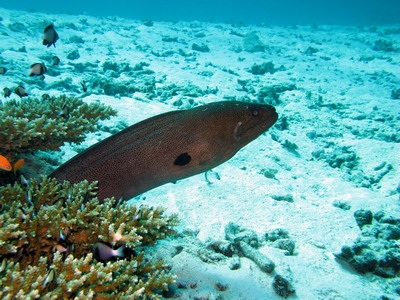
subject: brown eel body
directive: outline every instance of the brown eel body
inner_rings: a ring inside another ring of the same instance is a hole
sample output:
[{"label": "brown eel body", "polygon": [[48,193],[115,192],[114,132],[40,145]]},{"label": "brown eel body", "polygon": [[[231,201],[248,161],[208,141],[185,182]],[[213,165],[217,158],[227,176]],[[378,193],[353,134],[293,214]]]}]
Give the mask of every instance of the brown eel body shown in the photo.
[{"label": "brown eel body", "polygon": [[113,196],[127,200],[144,192],[169,182],[173,182],[211,169],[230,159],[239,150],[264,132],[275,123],[278,117],[274,107],[269,105],[248,103],[235,101],[221,101],[186,110],[172,111],[147,119],[129,127],[118,133],[92,146],[62,165],[50,175],[61,181],[66,180],[76,183],[86,179],[90,181],[99,181],[98,198],[102,199]]}]

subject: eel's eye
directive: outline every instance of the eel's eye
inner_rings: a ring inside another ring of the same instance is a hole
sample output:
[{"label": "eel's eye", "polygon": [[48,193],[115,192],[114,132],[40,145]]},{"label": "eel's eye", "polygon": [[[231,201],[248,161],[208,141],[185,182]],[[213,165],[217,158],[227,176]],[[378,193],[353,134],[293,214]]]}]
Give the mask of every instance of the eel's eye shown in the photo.
[{"label": "eel's eye", "polygon": [[257,109],[253,109],[252,112],[252,116],[258,116],[259,115],[259,111]]}]

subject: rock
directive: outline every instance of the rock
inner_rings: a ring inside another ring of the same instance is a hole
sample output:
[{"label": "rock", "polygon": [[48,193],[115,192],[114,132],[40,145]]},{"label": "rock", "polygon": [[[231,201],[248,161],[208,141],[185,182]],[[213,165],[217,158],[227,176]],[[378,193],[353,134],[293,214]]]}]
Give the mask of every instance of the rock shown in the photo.
[{"label": "rock", "polygon": [[288,298],[291,295],[295,293],[295,290],[289,281],[284,278],[280,275],[276,275],[273,280],[272,286],[275,292],[280,296],[284,298]]},{"label": "rock", "polygon": [[386,212],[381,211],[379,211],[373,214],[374,219],[378,221],[379,222],[383,217],[384,219],[385,213]]},{"label": "rock", "polygon": [[285,239],[280,239],[274,242],[273,246],[282,250],[285,250],[285,255],[293,255],[294,253],[295,248],[295,244],[294,240],[293,240],[289,238]]},{"label": "rock", "polygon": [[72,51],[67,55],[67,59],[71,60],[75,60],[80,58],[80,55],[78,50],[77,49]]},{"label": "rock", "polygon": [[260,174],[263,174],[266,178],[275,179],[276,179],[276,175],[278,172],[278,170],[276,169],[270,168],[266,168],[268,169],[262,169],[260,172]]},{"label": "rock", "polygon": [[210,241],[212,242],[208,243],[206,247],[218,253],[220,253],[228,257],[232,257],[234,254],[235,249],[234,248],[230,242],[224,241]]},{"label": "rock", "polygon": [[400,238],[400,227],[399,229],[398,225],[386,224],[382,224],[382,227],[381,232],[380,232],[378,237],[383,239],[390,240],[394,239],[395,240],[399,240]]},{"label": "rock", "polygon": [[380,40],[376,40],[372,49],[376,51],[393,52],[397,50],[394,46],[393,48],[393,42],[387,40],[379,39]]},{"label": "rock", "polygon": [[[379,221],[382,223],[392,224],[393,225],[400,226],[400,220],[399,218],[389,217],[384,217]],[[375,214],[374,217],[375,219]]]},{"label": "rock", "polygon": [[271,241],[273,242],[279,239],[285,239],[289,238],[289,234],[288,231],[282,228],[278,228],[266,233],[265,236],[265,237],[267,241]]},{"label": "rock", "polygon": [[393,89],[391,93],[391,97],[392,99],[396,99],[396,100],[400,99],[400,88],[396,89]]},{"label": "rock", "polygon": [[231,262],[230,260],[229,268],[232,270],[236,270],[240,268],[241,267],[241,263],[240,258],[238,255],[233,255],[232,258]]},{"label": "rock", "polygon": [[333,206],[334,206],[343,210],[349,210],[351,209],[351,205],[348,202],[336,200],[333,202]]},{"label": "rock", "polygon": [[358,210],[354,212],[354,217],[360,229],[364,226],[372,223],[373,216],[371,211],[369,210]]},{"label": "rock", "polygon": [[208,249],[201,249],[197,250],[197,257],[201,259],[203,262],[210,263],[214,263],[216,262],[225,260],[227,258],[223,254],[214,252]]},{"label": "rock", "polygon": [[245,229],[234,223],[231,222],[226,225],[225,230],[225,238],[229,241],[235,244],[237,244],[242,241],[247,244],[251,246],[256,248],[259,247],[259,242],[257,234],[253,231],[251,230]]},{"label": "rock", "polygon": [[244,242],[240,242],[239,245],[239,249],[241,254],[246,257],[253,261],[261,270],[268,273],[272,273],[274,271],[275,267],[275,266],[274,262],[257,250],[250,246],[246,243]]},{"label": "rock", "polygon": [[277,201],[283,201],[290,202],[294,202],[293,197],[291,194],[287,194],[285,195],[271,195],[271,198]]},{"label": "rock", "polygon": [[347,263],[357,271],[363,273],[371,272],[379,276],[386,278],[395,278],[400,270],[400,250],[396,243],[392,240],[387,240],[377,237],[378,238],[370,237],[360,237],[351,247],[347,246],[342,247],[341,253],[335,254],[336,258]]},{"label": "rock", "polygon": [[270,61],[271,62],[265,62],[261,64],[255,64],[250,68],[249,72],[254,75],[263,75],[267,73],[273,74],[278,71],[280,70],[276,68],[275,68],[274,64]]},{"label": "rock", "polygon": [[198,45],[200,44],[193,43],[192,46],[192,50],[198,51],[201,52],[210,52],[210,50],[208,46],[204,44]]},{"label": "rock", "polygon": [[221,282],[216,282],[215,285],[215,289],[219,291],[223,291],[222,292],[227,290],[229,287],[229,285],[225,283]]},{"label": "rock", "polygon": [[258,36],[255,31],[249,33],[244,37],[243,42],[243,48],[245,51],[253,53],[254,52],[263,52],[265,51],[265,47],[263,43],[260,40]]}]

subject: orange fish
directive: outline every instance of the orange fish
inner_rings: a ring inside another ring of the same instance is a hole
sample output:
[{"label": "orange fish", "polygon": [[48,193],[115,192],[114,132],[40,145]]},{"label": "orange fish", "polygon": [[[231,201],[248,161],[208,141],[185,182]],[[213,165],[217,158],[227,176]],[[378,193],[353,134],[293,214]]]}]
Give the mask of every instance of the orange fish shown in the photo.
[{"label": "orange fish", "polygon": [[5,171],[10,171],[12,170],[12,166],[10,162],[9,162],[7,158],[1,155],[0,156],[0,169],[7,170]]},{"label": "orange fish", "polygon": [[14,173],[15,173],[20,169],[21,169],[24,163],[24,159],[19,159],[14,165]]}]

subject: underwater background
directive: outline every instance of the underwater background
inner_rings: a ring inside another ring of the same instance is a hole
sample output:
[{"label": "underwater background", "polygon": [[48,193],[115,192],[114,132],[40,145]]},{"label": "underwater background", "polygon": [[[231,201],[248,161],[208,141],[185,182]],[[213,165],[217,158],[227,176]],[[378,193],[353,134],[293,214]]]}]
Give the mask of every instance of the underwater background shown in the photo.
[{"label": "underwater background", "polygon": [[353,0],[348,1],[344,0],[331,1],[325,0],[307,0],[303,1],[289,0],[280,1],[262,0],[254,0],[242,1],[238,0],[224,1],[220,0],[188,1],[180,0],[164,1],[160,0],[146,1],[130,1],[126,0],[104,1],[83,1],[73,0],[65,2],[60,2],[48,0],[35,1],[31,0],[21,0],[19,1],[5,1],[0,5],[5,8],[54,13],[83,14],[98,16],[117,16],[138,19],[143,19],[147,18],[159,21],[204,21],[238,23],[243,22],[249,24],[263,23],[273,25],[312,24],[363,25],[393,24],[398,23],[400,8],[399,2],[395,0],[367,0],[363,1]]},{"label": "underwater background", "polygon": [[[231,299],[235,300],[300,299],[400,299],[400,2],[394,0],[372,1],[165,1],[25,1],[0,1],[0,299],[36,299],[50,297],[81,299]],[[193,149],[205,149],[213,164],[194,177],[184,170],[180,181],[167,171],[165,185],[156,180],[164,170],[163,158],[176,168],[184,168],[199,159]],[[224,140],[224,127],[238,141],[249,117],[262,117],[265,109],[268,113],[264,130],[239,147],[231,139]],[[243,116],[238,108],[249,102],[256,107]],[[240,102],[233,113],[220,101]],[[101,198],[105,185],[117,199]],[[237,152],[232,158],[223,151],[222,158],[216,146]],[[80,181],[101,173],[100,183]],[[134,168],[132,181],[127,180],[125,174]],[[122,131],[122,139],[106,139]],[[122,155],[126,149],[133,152],[131,156]],[[103,148],[90,147],[100,142]],[[212,140],[218,132],[222,138]]]}]

